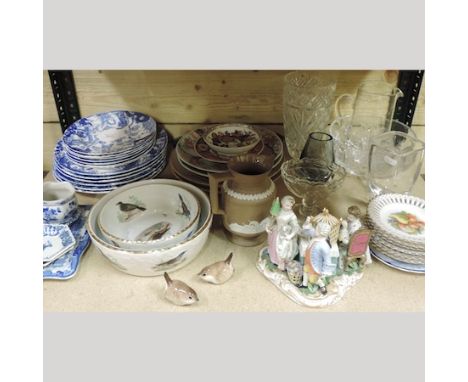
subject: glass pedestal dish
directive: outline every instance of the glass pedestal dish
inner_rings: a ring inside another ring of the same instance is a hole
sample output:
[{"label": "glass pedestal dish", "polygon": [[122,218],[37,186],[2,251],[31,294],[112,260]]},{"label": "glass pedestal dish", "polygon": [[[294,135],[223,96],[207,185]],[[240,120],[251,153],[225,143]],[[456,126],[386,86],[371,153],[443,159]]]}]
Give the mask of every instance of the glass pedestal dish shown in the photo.
[{"label": "glass pedestal dish", "polygon": [[293,159],[283,163],[281,170],[282,177],[287,188],[291,192],[296,196],[302,199],[301,204],[297,206],[295,211],[302,220],[309,216],[314,216],[322,211],[323,206],[321,202],[324,200],[342,184],[346,175],[345,169],[335,164],[327,165],[325,162],[308,158],[304,158],[299,160]]}]

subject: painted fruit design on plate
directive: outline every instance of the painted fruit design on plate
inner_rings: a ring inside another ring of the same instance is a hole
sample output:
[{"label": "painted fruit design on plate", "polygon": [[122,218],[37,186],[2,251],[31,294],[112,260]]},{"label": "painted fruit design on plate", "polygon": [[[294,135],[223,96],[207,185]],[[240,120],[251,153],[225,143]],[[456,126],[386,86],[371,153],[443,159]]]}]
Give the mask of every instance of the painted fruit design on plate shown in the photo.
[{"label": "painted fruit design on plate", "polygon": [[409,234],[414,235],[423,233],[425,228],[425,222],[417,218],[417,216],[413,214],[409,213],[405,211],[400,212],[389,215],[388,222],[395,228]]}]

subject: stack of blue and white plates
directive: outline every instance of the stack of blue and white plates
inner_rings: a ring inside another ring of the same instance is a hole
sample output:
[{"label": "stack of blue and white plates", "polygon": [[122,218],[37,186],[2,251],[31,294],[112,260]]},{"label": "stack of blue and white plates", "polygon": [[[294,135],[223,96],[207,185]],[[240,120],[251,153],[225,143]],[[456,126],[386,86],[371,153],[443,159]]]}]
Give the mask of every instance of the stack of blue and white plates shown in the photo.
[{"label": "stack of blue and white plates", "polygon": [[54,161],[53,174],[58,181],[67,181],[73,184],[77,191],[88,193],[105,193],[129,183],[141,180],[155,178],[165,167],[168,136],[165,130],[157,126],[155,121],[149,116],[138,112],[122,111],[112,111],[94,115],[78,120],[68,127],[63,136],[57,143],[54,154]]}]

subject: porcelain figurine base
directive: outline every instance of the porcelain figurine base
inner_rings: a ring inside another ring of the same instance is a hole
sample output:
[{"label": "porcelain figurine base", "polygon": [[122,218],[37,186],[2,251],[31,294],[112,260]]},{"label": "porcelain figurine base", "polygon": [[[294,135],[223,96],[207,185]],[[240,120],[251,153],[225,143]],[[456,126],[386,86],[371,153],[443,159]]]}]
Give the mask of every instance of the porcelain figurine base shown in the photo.
[{"label": "porcelain figurine base", "polygon": [[226,230],[225,229],[225,234],[228,239],[228,240],[237,245],[243,246],[246,247],[256,246],[266,241],[267,237],[268,236],[264,233],[263,233],[257,236],[252,237],[248,237],[236,235]]},{"label": "porcelain figurine base", "polygon": [[340,276],[334,277],[327,287],[328,293],[324,296],[318,291],[312,293],[307,287],[298,287],[290,281],[286,272],[281,271],[270,261],[267,246],[260,250],[258,259],[256,265],[258,270],[284,294],[289,298],[298,304],[309,307],[318,308],[334,305],[342,299],[348,290],[356,284],[362,278],[363,272],[357,272],[350,275],[344,274]]}]

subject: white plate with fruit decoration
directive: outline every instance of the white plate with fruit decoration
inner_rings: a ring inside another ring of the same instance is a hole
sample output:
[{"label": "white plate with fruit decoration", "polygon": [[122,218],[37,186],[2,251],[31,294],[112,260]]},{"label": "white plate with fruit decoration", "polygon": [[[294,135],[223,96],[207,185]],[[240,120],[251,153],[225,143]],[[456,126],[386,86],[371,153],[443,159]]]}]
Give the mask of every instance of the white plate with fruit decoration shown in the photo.
[{"label": "white plate with fruit decoration", "polygon": [[424,248],[425,240],[425,201],[420,198],[408,195],[400,194],[383,194],[375,198],[369,203],[368,210],[368,215],[372,223],[379,232],[387,237],[393,242],[399,242],[404,246],[415,246]]}]

